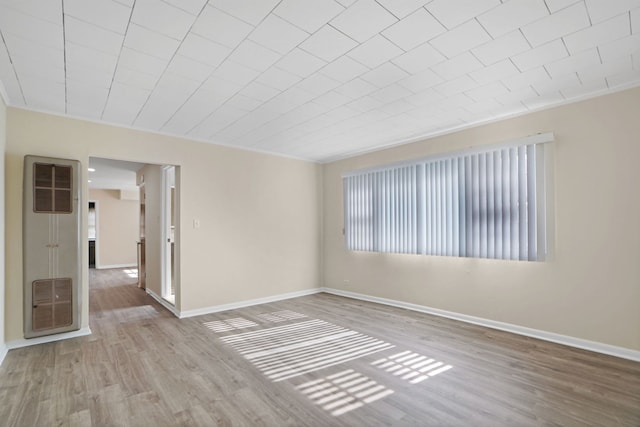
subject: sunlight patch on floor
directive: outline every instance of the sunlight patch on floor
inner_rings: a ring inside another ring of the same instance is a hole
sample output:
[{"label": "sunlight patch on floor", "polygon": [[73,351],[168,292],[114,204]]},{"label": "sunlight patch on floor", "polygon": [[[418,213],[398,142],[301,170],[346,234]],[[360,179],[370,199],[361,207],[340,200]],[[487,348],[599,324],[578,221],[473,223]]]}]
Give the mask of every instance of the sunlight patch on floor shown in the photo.
[{"label": "sunlight patch on floor", "polygon": [[307,317],[306,315],[289,310],[280,311],[269,313],[260,314],[256,316],[263,321],[268,322],[275,322],[273,323],[281,322],[303,318]]},{"label": "sunlight patch on floor", "polygon": [[404,351],[385,358],[379,359],[371,363],[373,365],[412,384],[416,384],[449,370],[452,366],[425,356],[408,351]]},{"label": "sunlight patch on floor", "polygon": [[231,319],[222,320],[216,321],[204,322],[203,325],[211,330],[215,332],[224,332],[232,330],[247,328],[259,325],[252,321],[242,318],[233,318]]},{"label": "sunlight patch on floor", "polygon": [[227,336],[220,338],[227,344],[234,348],[272,380],[277,382],[322,369],[392,348],[394,345],[372,337],[317,319]]},{"label": "sunlight patch on floor", "polygon": [[296,387],[300,392],[304,394],[317,405],[321,405],[323,409],[330,411],[333,416],[338,416],[376,401],[395,392],[389,389],[366,376],[351,369],[347,369],[324,378],[311,381],[302,384]]}]

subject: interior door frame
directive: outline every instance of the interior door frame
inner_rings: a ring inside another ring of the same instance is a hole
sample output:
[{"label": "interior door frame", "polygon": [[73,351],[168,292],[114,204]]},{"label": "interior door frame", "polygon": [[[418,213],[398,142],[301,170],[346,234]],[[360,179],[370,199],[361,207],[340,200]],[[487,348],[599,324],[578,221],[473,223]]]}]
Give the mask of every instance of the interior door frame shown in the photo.
[{"label": "interior door frame", "polygon": [[[95,209],[95,228],[96,226],[95,235],[95,265],[94,267],[96,270],[101,268],[99,260],[99,249],[98,245],[99,237],[99,200],[89,199],[87,203],[87,208],[90,203],[94,203]],[[87,213],[87,229],[88,227],[88,211]]]},{"label": "interior door frame", "polygon": [[[178,176],[179,166],[171,165],[162,165],[161,193],[161,240],[162,244],[161,259],[161,297],[176,306],[175,295],[171,291],[171,284],[173,280],[173,287],[176,294],[179,288],[178,282],[177,265],[177,261],[179,224],[177,212],[179,211],[178,206],[178,195],[179,191]],[[172,213],[174,220],[174,256],[172,261],[171,252],[170,235],[171,219]],[[171,194],[171,186],[168,177],[171,169],[173,169],[174,179],[174,194],[173,213],[172,211]]]}]

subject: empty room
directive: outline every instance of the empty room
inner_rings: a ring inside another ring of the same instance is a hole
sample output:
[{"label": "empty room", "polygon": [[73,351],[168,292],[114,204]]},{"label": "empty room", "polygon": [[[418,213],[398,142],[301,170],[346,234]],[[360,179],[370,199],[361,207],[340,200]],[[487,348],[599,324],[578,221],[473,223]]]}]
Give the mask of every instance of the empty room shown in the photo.
[{"label": "empty room", "polygon": [[640,0],[0,0],[0,425],[17,426],[640,426]]}]

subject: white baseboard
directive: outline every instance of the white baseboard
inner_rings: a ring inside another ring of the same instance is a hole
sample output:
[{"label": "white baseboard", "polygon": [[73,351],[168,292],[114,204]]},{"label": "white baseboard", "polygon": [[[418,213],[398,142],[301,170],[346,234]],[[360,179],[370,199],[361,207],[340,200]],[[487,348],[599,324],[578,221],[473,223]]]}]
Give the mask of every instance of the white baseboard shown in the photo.
[{"label": "white baseboard", "polygon": [[187,318],[207,314],[242,308],[262,304],[280,301],[314,294],[322,292],[322,288],[315,288],[306,290],[282,294],[266,297],[242,301],[197,309],[182,311],[179,316],[181,318]]},{"label": "white baseboard", "polygon": [[133,268],[133,267],[137,268],[137,263],[130,263],[126,264],[122,264],[104,265],[100,265],[96,264],[96,269],[106,269],[127,268]]},{"label": "white baseboard", "polygon": [[151,290],[147,288],[145,292],[149,295],[164,307],[177,317],[180,318],[180,313],[174,305],[167,301]]},{"label": "white baseboard", "polygon": [[20,339],[11,341],[6,344],[9,350],[23,347],[46,343],[69,339],[89,335],[92,333],[89,327],[88,327],[75,331],[62,333],[44,336],[27,339]]},{"label": "white baseboard", "polygon": [[550,332],[529,328],[516,325],[448,311],[406,302],[373,296],[331,288],[322,288],[320,291],[340,296],[397,307],[447,318],[495,329],[565,345],[634,361],[640,362],[640,351],[582,339]]}]

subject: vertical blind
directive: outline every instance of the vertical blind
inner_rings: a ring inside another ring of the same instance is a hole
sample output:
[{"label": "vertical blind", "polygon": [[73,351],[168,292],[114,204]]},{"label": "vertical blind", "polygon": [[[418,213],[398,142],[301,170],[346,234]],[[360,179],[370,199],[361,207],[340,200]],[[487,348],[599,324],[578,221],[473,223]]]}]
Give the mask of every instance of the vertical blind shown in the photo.
[{"label": "vertical blind", "polygon": [[553,134],[544,134],[484,151],[479,150],[429,158],[409,163],[350,173],[343,176],[344,194],[345,241],[348,249],[355,250],[521,260],[542,260],[546,251],[545,204],[544,142],[553,140]]}]

